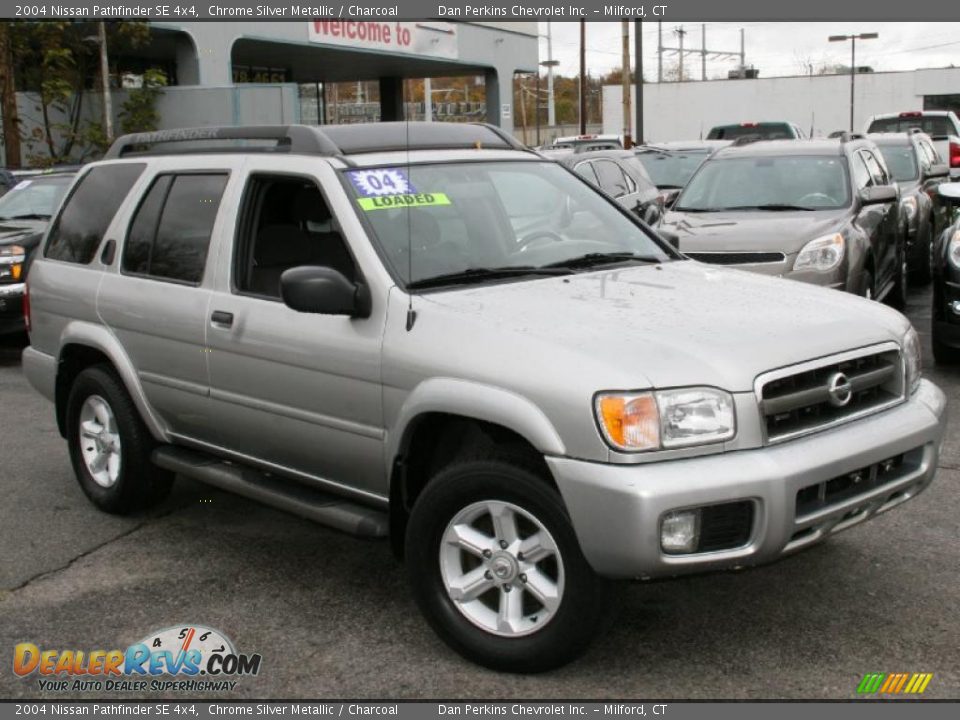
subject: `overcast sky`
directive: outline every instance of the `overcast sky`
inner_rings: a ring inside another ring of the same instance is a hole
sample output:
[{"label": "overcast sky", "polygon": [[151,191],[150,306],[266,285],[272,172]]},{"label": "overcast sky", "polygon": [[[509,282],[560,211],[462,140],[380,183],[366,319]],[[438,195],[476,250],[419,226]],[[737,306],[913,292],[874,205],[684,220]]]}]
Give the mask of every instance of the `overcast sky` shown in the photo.
[{"label": "overcast sky", "polygon": [[[847,23],[757,22],[730,23],[712,22],[706,24],[707,50],[740,52],[740,27],[745,30],[747,64],[759,68],[761,77],[805,74],[804,63],[811,62],[817,67],[822,65],[849,64],[850,43],[828,43],[828,35],[868,32],[879,32],[879,39],[857,42],[857,66],[868,65],[876,71],[905,70],[926,67],[960,66],[960,23],[880,22]],[[619,22],[587,22],[587,67],[590,74],[602,74],[620,65],[621,27]],[[558,69],[564,75],[578,75],[579,22],[552,22],[553,56],[561,63]],[[644,73],[648,80],[656,80],[657,22],[644,22]],[[700,49],[701,45],[701,23],[684,23],[686,48]],[[722,75],[737,65],[739,60],[708,59],[707,77]],[[663,22],[663,45],[677,47],[676,23]],[[685,74],[693,69],[693,78],[700,79],[700,55],[685,57]],[[542,36],[540,48],[541,61],[547,59],[547,41]],[[665,54],[663,66],[676,65],[676,55],[670,57]],[[540,22],[540,33],[546,35],[548,23]],[[631,21],[631,50],[633,43],[633,25]]]}]

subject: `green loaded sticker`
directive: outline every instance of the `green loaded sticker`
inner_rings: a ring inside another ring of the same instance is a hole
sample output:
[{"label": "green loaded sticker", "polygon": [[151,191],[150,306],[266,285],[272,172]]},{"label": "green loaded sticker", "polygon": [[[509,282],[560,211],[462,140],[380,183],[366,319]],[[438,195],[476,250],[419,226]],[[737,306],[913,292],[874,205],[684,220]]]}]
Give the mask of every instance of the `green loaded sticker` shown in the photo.
[{"label": "green loaded sticker", "polygon": [[452,201],[443,193],[417,193],[357,198],[357,202],[363,210],[368,211],[397,208],[450,205]]}]

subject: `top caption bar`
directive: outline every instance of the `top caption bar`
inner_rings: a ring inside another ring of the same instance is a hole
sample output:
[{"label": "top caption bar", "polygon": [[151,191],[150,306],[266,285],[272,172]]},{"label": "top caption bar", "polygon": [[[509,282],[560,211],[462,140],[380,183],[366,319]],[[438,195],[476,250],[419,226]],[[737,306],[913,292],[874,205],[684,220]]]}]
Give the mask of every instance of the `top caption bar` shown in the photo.
[{"label": "top caption bar", "polygon": [[357,2],[352,4],[324,3],[308,0],[299,3],[280,0],[234,0],[230,2],[151,0],[110,1],[93,3],[82,0],[65,0],[61,2],[32,2],[28,0],[0,0],[0,18],[30,20],[139,18],[158,21],[213,20],[294,21],[308,19],[375,20],[413,20],[435,18],[470,21],[525,20],[573,21],[583,19],[594,21],[629,19],[653,21],[865,21],[960,21],[960,4],[933,0],[914,0],[907,4],[900,0],[851,0],[841,3],[831,0],[808,0],[803,3],[779,3],[766,0],[673,0],[657,4],[607,4],[594,1],[565,3],[540,1],[463,3],[452,0],[442,4],[432,0],[406,0],[394,3]]}]

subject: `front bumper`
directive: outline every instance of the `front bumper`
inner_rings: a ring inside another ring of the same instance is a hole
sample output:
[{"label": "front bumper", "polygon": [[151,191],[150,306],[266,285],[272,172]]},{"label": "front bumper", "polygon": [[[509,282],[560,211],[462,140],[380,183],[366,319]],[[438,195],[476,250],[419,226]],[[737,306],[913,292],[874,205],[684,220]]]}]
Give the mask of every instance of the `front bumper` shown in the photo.
[{"label": "front bumper", "polygon": [[[766,563],[813,544],[913,498],[930,484],[935,474],[946,417],[946,396],[934,385],[926,380],[907,402],[873,416],[780,445],[688,459],[636,465],[599,464],[565,458],[546,458],[569,512],[586,559],[600,576],[624,578],[651,578]],[[673,510],[747,500],[754,504],[753,524],[747,543],[734,549],[690,555],[667,555],[660,550],[660,522],[663,515]],[[888,459],[905,453],[912,459],[883,484],[810,513],[797,517],[797,492]]]},{"label": "front bumper", "polygon": [[0,284],[0,334],[19,332],[25,329],[23,310],[24,283],[16,283],[14,284]]}]

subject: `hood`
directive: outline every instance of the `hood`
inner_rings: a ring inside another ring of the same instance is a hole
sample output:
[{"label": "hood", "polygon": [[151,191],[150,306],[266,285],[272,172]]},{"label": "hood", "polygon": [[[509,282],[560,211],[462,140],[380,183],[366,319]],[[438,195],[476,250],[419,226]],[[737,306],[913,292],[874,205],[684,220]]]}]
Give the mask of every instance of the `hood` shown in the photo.
[{"label": "hood", "polygon": [[910,325],[902,315],[879,304],[836,291],[797,282],[686,261],[675,262],[441,292],[422,296],[422,323],[419,342],[441,342],[459,362],[459,373],[488,368],[492,357],[510,359],[497,365],[503,382],[511,385],[508,374],[539,372],[539,378],[602,389],[632,389],[707,384],[735,392],[752,391],[754,378],[765,371],[884,341],[900,341]]},{"label": "hood", "polygon": [[807,242],[826,234],[837,231],[850,209],[838,209],[811,211],[743,211],[697,213],[674,211],[668,212],[663,221],[663,226],[676,232],[679,236],[681,252],[781,252],[789,256],[798,253]]},{"label": "hood", "polygon": [[18,221],[14,222],[0,222],[0,245],[20,244],[27,245],[35,244],[42,235],[43,231],[46,226],[46,221]]}]

